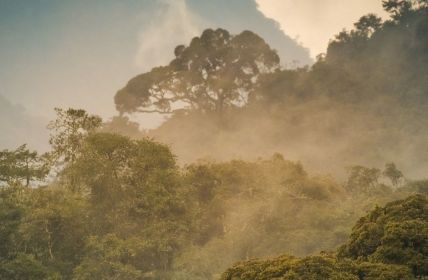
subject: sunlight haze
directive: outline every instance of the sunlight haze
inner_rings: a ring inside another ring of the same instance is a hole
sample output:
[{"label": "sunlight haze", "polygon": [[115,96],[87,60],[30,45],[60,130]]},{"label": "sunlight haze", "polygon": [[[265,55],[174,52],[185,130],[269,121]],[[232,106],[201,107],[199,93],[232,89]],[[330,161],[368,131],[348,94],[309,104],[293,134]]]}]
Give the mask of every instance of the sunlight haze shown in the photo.
[{"label": "sunlight haze", "polygon": [[309,48],[313,57],[321,53],[325,53],[327,45],[330,39],[342,29],[349,29],[353,27],[353,23],[359,19],[363,14],[374,13],[387,19],[386,13],[382,9],[381,1],[371,0],[274,0],[257,0],[260,9],[266,16],[275,20],[280,24],[282,30],[291,37],[297,39],[304,46]]}]

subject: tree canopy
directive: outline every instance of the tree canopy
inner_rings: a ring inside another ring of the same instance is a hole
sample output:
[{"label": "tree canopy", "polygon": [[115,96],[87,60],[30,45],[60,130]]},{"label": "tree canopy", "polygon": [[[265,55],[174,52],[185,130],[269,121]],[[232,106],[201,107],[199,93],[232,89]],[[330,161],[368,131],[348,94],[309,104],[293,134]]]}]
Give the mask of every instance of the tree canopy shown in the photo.
[{"label": "tree canopy", "polygon": [[30,151],[25,144],[14,150],[4,150],[0,151],[0,182],[5,182],[10,183],[24,181],[27,188],[32,180],[43,180],[47,175],[49,171],[49,164],[46,155],[39,156],[36,151]]},{"label": "tree canopy", "polygon": [[426,197],[421,195],[416,195],[403,200],[391,202],[384,207],[378,207],[367,215],[359,220],[355,226],[347,243],[340,248],[339,255],[343,257],[347,257],[355,259],[363,259],[378,262],[393,264],[399,264],[408,266],[416,276],[428,276],[428,201]]},{"label": "tree canopy", "polygon": [[428,201],[425,195],[415,195],[407,198],[389,203],[384,207],[378,207],[359,220],[353,229],[348,242],[339,248],[337,256],[332,253],[321,253],[321,255],[302,258],[287,256],[264,260],[252,260],[238,263],[223,273],[222,279],[227,280],[239,279],[243,280],[258,279],[262,280],[273,279],[347,279],[352,280],[363,279],[416,279],[428,276]]},{"label": "tree canopy", "polygon": [[[328,176],[311,176],[301,164],[285,160],[281,154],[274,154],[271,158],[252,161],[235,160],[227,162],[203,161],[180,167],[168,146],[147,138],[133,139],[117,134],[93,131],[81,135],[76,156],[73,161],[64,162],[54,182],[35,188],[25,188],[25,181],[7,182],[0,189],[0,278],[25,280],[36,279],[218,279],[219,274],[236,261],[286,252],[305,255],[321,250],[334,248],[346,240],[351,225],[366,209],[376,203],[383,203],[419,190],[423,191],[427,183],[423,181],[401,186],[383,185],[375,180],[381,173],[378,169],[358,166],[348,181],[357,184],[352,190]],[[424,259],[424,252],[407,244],[422,244],[425,219],[413,206],[425,204],[426,198],[422,196],[408,199],[419,203],[407,203],[407,212],[401,210],[401,224],[393,223],[387,226],[388,240],[381,238],[382,249],[363,260],[338,259],[333,255],[311,256],[303,258],[286,256],[274,261],[252,261],[239,264],[228,270],[222,277],[240,277],[244,279],[267,279],[274,275],[292,279],[326,279],[413,279],[413,273],[425,274],[419,265]],[[396,178],[397,168],[389,163],[386,170]],[[391,247],[403,249],[391,261]],[[365,238],[366,243],[379,237],[376,231]],[[408,237],[412,240],[399,247],[395,243]],[[377,192],[365,192],[364,183]],[[7,167],[13,166],[13,162],[2,162]],[[395,216],[401,207],[396,206]],[[416,219],[407,221],[409,215]],[[403,205],[399,200],[394,205]],[[60,129],[68,127],[66,122]]]},{"label": "tree canopy", "polygon": [[66,163],[70,162],[74,162],[77,157],[78,157],[79,151],[86,136],[94,131],[101,126],[102,122],[101,118],[97,116],[88,114],[85,110],[69,108],[67,110],[59,108],[55,108],[57,118],[49,123],[48,128],[50,129],[51,133],[49,141],[53,149],[52,154],[55,160],[60,162],[62,161]]},{"label": "tree canopy", "polygon": [[262,75],[279,69],[279,58],[275,51],[270,48],[262,38],[250,31],[244,31],[236,36],[223,29],[207,29],[198,37],[193,38],[189,46],[180,45],[175,48],[175,59],[171,61],[169,65],[157,67],[130,80],[127,85],[116,94],[115,101],[117,109],[122,113],[129,112],[149,112],[170,113],[177,109],[182,109],[184,105],[191,109],[207,112],[215,111],[220,113],[229,108],[244,106],[248,101],[248,96],[254,91],[254,85]]},{"label": "tree canopy", "polygon": [[[122,115],[103,125],[101,118],[79,109],[57,109],[57,119],[50,123],[52,151],[48,153],[57,165],[45,164],[45,158],[24,145],[15,150],[0,150],[0,279],[32,280],[37,279],[128,279],[137,280],[160,279],[194,280],[229,279],[337,279],[360,280],[423,279],[427,277],[427,206],[428,180],[412,181],[400,171],[403,163],[392,164],[390,158],[379,157],[379,153],[398,159],[396,135],[406,135],[400,147],[414,152],[418,160],[404,159],[425,173],[427,97],[427,45],[428,17],[426,1],[388,0],[383,4],[392,17],[384,22],[374,15],[363,16],[351,31],[341,32],[329,45],[328,51],[310,68],[278,70],[278,56],[260,37],[249,31],[233,36],[223,29],[205,31],[186,46],[177,46],[173,61],[134,78],[116,95],[115,102],[120,113],[145,112],[174,113],[164,125],[150,134],[158,138],[148,138],[128,116]],[[341,168],[352,160],[359,164],[349,168],[343,180],[305,170],[306,163],[294,162],[285,158],[299,158],[298,150],[307,152],[310,162],[320,159],[323,166],[327,165],[325,154]],[[188,153],[200,159],[206,150],[219,158],[222,152],[230,157],[219,160],[206,159],[193,161],[175,156],[179,146]],[[32,181],[43,179],[53,166],[60,172],[51,172],[53,179],[33,187]],[[221,114],[227,125],[220,127],[216,113]],[[287,146],[285,157],[275,152]],[[251,154],[238,160],[239,152]],[[177,138],[162,138],[162,133]],[[388,161],[383,171],[377,168]]]}]

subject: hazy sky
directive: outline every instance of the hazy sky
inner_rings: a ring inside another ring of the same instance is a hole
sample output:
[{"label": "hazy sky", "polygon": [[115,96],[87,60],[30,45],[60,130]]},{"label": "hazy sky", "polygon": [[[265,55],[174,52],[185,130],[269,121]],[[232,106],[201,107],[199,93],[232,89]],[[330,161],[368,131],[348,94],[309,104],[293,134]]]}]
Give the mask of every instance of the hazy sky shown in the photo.
[{"label": "hazy sky", "polygon": [[122,1],[106,0],[0,0],[0,94],[14,103],[18,103],[23,106],[32,114],[40,114],[51,118],[54,106],[65,107],[81,107],[104,117],[114,114],[113,95],[132,77],[155,66],[169,62],[173,56],[173,50],[176,45],[188,43],[192,37],[200,34],[203,29],[210,27],[222,27],[238,33],[247,28],[257,32],[282,54],[285,62],[299,60],[302,65],[310,63],[309,53],[282,32],[276,22],[265,17],[258,9],[254,0],[235,0],[231,2],[227,0],[206,1],[194,0],[126,0]]},{"label": "hazy sky", "polygon": [[329,40],[343,28],[350,29],[353,27],[353,23],[357,21],[362,15],[369,13],[373,13],[386,18],[386,14],[382,8],[382,1],[378,0],[257,0],[260,10],[267,16],[279,22],[282,30],[293,38],[298,38],[298,41],[310,49],[312,57],[325,52]]},{"label": "hazy sky", "polygon": [[[264,38],[273,48],[277,49],[285,66],[311,64],[309,48],[312,56],[324,51],[329,39],[344,27],[350,27],[362,14],[380,11],[381,0],[181,0],[0,0],[0,96],[4,107],[16,104],[12,108],[20,108],[18,114],[28,114],[24,119],[30,119],[35,116],[45,119],[52,119],[54,107],[78,107],[100,115],[107,119],[115,114],[113,96],[130,78],[157,65],[168,63],[173,56],[173,50],[176,45],[188,43],[192,37],[200,34],[203,29],[223,27],[234,33],[247,29],[253,30]],[[154,127],[160,118],[146,115],[141,118],[144,127]],[[298,36],[302,47],[292,39]]]}]

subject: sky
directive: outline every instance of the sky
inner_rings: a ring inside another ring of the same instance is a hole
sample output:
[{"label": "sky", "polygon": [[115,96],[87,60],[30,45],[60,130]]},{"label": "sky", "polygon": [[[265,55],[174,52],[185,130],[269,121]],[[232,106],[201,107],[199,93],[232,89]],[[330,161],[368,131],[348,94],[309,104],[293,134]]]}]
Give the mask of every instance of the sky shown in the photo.
[{"label": "sky", "polygon": [[[0,145],[15,145],[14,137],[19,129],[18,123],[11,125],[12,115],[5,113],[14,110],[13,116],[18,116],[22,123],[28,120],[22,127],[24,138],[30,142],[36,138],[36,120],[40,120],[40,126],[43,130],[48,120],[54,117],[54,107],[69,107],[82,108],[108,119],[116,114],[113,99],[116,92],[131,78],[156,66],[168,63],[173,57],[173,50],[176,45],[188,43],[192,37],[199,35],[206,28],[224,28],[235,34],[247,29],[256,32],[278,51],[284,67],[310,65],[317,54],[325,51],[329,39],[345,27],[349,28],[363,14],[380,11],[381,1],[372,0],[204,0],[4,0],[0,1],[0,108],[9,108],[0,111],[0,130],[6,126],[12,130],[6,140],[5,134],[0,135]],[[160,123],[159,116],[143,115],[138,118],[144,128],[152,128]],[[26,133],[28,126],[33,126],[32,133]]]},{"label": "sky", "polygon": [[311,56],[315,58],[318,54],[325,53],[329,40],[342,29],[350,30],[355,22],[363,15],[371,12],[386,19],[387,15],[382,7],[382,1],[374,0],[257,0],[260,10],[268,17],[277,21],[284,32],[301,43],[306,47],[310,49]]}]

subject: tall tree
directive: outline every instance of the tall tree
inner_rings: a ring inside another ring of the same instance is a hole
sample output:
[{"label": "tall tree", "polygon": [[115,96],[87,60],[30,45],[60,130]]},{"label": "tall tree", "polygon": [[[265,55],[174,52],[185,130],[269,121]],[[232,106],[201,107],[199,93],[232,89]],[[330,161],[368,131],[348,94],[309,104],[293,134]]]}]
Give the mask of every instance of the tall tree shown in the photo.
[{"label": "tall tree", "polygon": [[85,110],[79,109],[74,109],[70,108],[66,110],[58,108],[55,108],[57,118],[49,123],[48,127],[51,131],[49,143],[52,145],[54,159],[57,161],[62,161],[65,163],[71,162],[72,164],[76,159],[84,139],[87,136],[101,126],[103,120],[99,117],[94,115],[89,115]]},{"label": "tall tree", "polygon": [[[138,250],[138,262],[137,268],[145,272],[156,270],[164,271],[170,268],[172,264],[172,259],[178,252],[187,230],[186,225],[186,209],[177,166],[174,157],[168,147],[147,139],[132,140],[127,137],[108,133],[94,133],[85,139],[81,154],[74,164],[69,165],[67,174],[75,178],[74,183],[79,185],[89,197],[91,226],[94,235],[102,235],[113,233],[122,239],[126,239],[138,236],[143,240],[145,245]],[[104,256],[99,261],[104,262]],[[99,260],[92,259],[91,263]],[[135,241],[132,246],[137,246]]]},{"label": "tall tree", "polygon": [[121,113],[144,112],[170,113],[184,106],[191,109],[206,112],[216,112],[221,113],[228,108],[241,106],[247,104],[248,96],[254,91],[254,85],[258,80],[260,75],[273,72],[279,68],[279,58],[276,52],[261,38],[253,32],[245,31],[236,36],[223,29],[207,29],[198,37],[193,38],[189,46],[180,45],[175,48],[175,59],[171,61],[169,65],[155,68],[130,80],[127,85],[116,94],[115,99],[116,107]]}]

